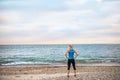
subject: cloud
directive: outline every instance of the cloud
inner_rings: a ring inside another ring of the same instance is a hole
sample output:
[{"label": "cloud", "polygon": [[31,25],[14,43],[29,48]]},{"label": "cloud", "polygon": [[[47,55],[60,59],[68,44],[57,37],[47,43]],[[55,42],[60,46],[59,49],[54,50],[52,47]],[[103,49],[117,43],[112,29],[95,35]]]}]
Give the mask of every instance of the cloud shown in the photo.
[{"label": "cloud", "polygon": [[[96,42],[94,38],[104,36],[108,37],[108,33],[112,33],[110,31],[114,32],[115,34],[116,30],[114,29],[109,27],[99,26],[95,27],[95,25],[100,25],[98,24],[107,25],[115,25],[113,21],[110,20],[116,20],[111,18],[113,18],[111,16],[104,19],[106,20],[100,19],[89,19],[92,21],[88,23],[82,23],[74,21],[74,18],[79,17],[79,15],[84,15],[95,14],[91,11],[89,10],[85,10],[83,11],[74,11],[56,12],[52,12],[40,14],[39,13],[35,16],[34,17],[33,21],[30,23],[23,24],[21,25],[17,25],[17,28],[16,25],[12,26],[5,26],[1,27],[3,32],[2,31],[3,35],[1,35],[6,37],[1,37],[5,40],[9,38],[11,35],[11,42],[20,43],[26,42],[28,43],[33,42],[37,43],[41,43],[41,40],[44,43],[48,43],[53,41],[57,42],[55,43],[60,42],[60,40],[58,39],[65,39],[65,43],[66,42],[66,38],[72,40],[73,42],[78,41],[80,44],[79,39],[82,42],[89,37],[89,39],[90,41],[85,41],[88,42],[94,40]],[[96,30],[98,29],[103,29],[101,30]],[[106,30],[106,29],[110,29],[111,30]],[[6,35],[7,32],[8,38]],[[64,40],[61,40],[62,43]],[[72,41],[67,40],[69,41],[67,43]],[[115,17],[114,18],[118,18],[119,17]],[[117,29],[118,31],[119,33],[119,29]],[[50,37],[47,35],[51,35]],[[35,17],[38,16],[40,17]],[[116,25],[117,27],[117,24]]]},{"label": "cloud", "polygon": [[0,19],[3,19],[4,20],[4,24],[14,24],[18,22],[16,21],[19,21],[22,17],[21,18],[21,13],[14,11],[1,11],[0,15]]},{"label": "cloud", "polygon": [[102,0],[96,0],[96,2],[102,2]]},{"label": "cloud", "polygon": [[88,2],[88,0],[66,0],[66,2],[65,2],[68,6],[72,7],[73,6],[77,6],[82,5]]},{"label": "cloud", "polygon": [[[21,43],[19,44],[26,43],[30,44],[35,43],[35,44],[40,43],[88,43],[119,43],[120,39],[119,37],[120,31],[119,25],[120,26],[119,20],[120,22],[120,17],[119,12],[120,14],[119,8],[116,2],[114,3],[109,2],[111,3],[102,2],[98,5],[95,0],[93,2],[93,0],[88,2],[88,0],[64,0],[57,2],[58,1],[49,2],[41,0],[39,1],[44,1],[40,3],[43,5],[38,5],[40,2],[33,1],[33,4],[27,0],[25,1],[23,0],[19,2],[15,1],[16,2],[12,1],[13,2],[8,1],[9,5],[7,6],[6,3],[7,5],[6,1],[3,5],[5,6],[11,8],[1,11],[0,15],[0,19],[2,23],[0,27],[0,43],[12,43]],[[48,3],[48,7],[44,7],[46,6],[42,4],[43,3],[47,5]],[[22,10],[20,9],[24,8],[27,10]],[[32,8],[37,10],[35,11],[31,9]],[[57,4],[59,4],[58,7],[57,6],[56,8]],[[30,6],[32,7],[30,8],[27,8]],[[58,8],[61,7],[62,5],[62,8]],[[24,3],[24,4],[21,3],[25,2]],[[13,5],[14,7],[11,6]]]},{"label": "cloud", "polygon": [[55,11],[55,10],[58,11],[65,10],[65,8],[62,4],[62,2],[65,0],[4,0],[6,1],[1,1],[1,6],[4,8],[1,10],[6,11],[4,10],[11,11],[30,11],[28,12],[34,11],[32,12],[36,11],[34,12],[40,11],[41,11],[41,12],[50,10]]},{"label": "cloud", "polygon": [[0,24],[2,24],[6,23],[6,20],[4,18],[0,17]]}]

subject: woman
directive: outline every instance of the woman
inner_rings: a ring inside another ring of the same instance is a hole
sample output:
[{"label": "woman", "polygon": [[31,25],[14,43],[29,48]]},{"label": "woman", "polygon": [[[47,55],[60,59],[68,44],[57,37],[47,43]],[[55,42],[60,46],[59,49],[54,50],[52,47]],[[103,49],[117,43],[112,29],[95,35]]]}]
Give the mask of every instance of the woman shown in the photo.
[{"label": "woman", "polygon": [[[74,70],[74,75],[76,78],[76,72],[75,59],[76,59],[78,55],[76,51],[74,50],[72,45],[70,43],[69,47],[70,48],[66,51],[65,56],[68,60],[68,66],[67,71],[68,69],[67,73],[67,77],[69,77],[70,70],[71,62]],[[75,52],[76,56],[74,58],[74,54]]]}]

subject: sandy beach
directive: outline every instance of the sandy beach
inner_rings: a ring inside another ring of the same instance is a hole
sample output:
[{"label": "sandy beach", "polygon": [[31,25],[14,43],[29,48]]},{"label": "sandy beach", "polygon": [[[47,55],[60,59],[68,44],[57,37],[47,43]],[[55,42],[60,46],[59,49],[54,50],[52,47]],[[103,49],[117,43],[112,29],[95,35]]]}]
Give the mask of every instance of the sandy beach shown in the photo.
[{"label": "sandy beach", "polygon": [[66,76],[66,66],[64,65],[59,66],[61,65],[54,66],[52,65],[33,65],[21,66],[17,65],[19,66],[0,66],[0,80],[120,80],[120,66],[116,65],[118,66],[113,65],[105,66],[100,66],[94,65],[96,66],[92,66],[86,65],[88,66],[83,65],[81,66],[77,66],[77,75],[75,78],[73,75],[73,70],[71,66],[71,71],[70,76],[68,79]]}]

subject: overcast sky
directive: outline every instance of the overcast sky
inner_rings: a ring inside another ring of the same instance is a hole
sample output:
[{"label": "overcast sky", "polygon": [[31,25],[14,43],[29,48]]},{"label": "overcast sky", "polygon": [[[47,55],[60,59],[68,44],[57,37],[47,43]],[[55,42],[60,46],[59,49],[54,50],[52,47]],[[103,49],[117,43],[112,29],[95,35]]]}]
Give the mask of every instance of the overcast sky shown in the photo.
[{"label": "overcast sky", "polygon": [[120,43],[120,0],[0,0],[0,44],[67,44],[69,43],[76,44],[101,43]]}]

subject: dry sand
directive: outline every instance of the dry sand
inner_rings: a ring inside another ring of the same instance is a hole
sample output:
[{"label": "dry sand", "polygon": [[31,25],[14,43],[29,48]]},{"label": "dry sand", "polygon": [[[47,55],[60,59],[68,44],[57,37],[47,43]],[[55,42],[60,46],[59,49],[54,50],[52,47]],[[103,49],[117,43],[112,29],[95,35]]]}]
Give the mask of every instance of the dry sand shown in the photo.
[{"label": "dry sand", "polygon": [[68,79],[66,76],[66,66],[58,66],[42,65],[44,66],[39,65],[35,66],[33,65],[31,66],[6,66],[8,67],[4,66],[0,66],[0,80],[120,80],[120,66],[77,66],[77,75],[75,78],[73,75],[73,70],[71,66],[71,71],[70,76]]}]

